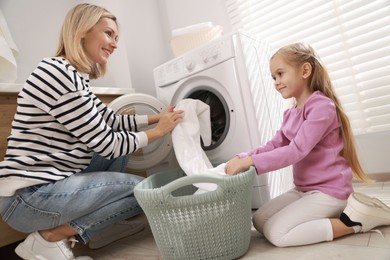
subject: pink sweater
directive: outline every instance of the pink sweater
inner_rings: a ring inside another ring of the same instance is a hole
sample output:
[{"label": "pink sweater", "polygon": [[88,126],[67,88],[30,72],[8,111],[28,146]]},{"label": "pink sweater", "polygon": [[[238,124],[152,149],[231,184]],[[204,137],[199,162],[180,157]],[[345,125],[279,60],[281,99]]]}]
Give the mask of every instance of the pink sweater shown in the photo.
[{"label": "pink sweater", "polygon": [[292,108],[285,111],[282,125],[273,138],[266,144],[248,153],[243,153],[239,154],[240,158],[251,156],[256,168],[258,174],[264,173],[288,166],[293,164],[293,169],[294,183],[298,191],[307,191],[318,190],[333,197],[344,200],[347,199],[353,190],[352,185],[352,171],[346,160],[339,154],[343,147],[343,141],[341,135],[339,134],[340,128],[336,112],[335,104],[320,92],[316,91],[311,95],[302,108]]}]

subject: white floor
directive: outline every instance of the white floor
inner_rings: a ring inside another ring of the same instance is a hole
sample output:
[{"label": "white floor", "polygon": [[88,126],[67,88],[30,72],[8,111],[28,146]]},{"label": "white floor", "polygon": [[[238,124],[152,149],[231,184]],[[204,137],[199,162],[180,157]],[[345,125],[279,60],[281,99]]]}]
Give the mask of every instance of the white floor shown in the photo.
[{"label": "white floor", "polygon": [[[383,233],[385,239],[375,232],[371,232],[356,234],[337,239],[331,242],[327,242],[306,246],[286,248],[278,248],[272,245],[261,235],[253,229],[252,232],[251,243],[248,252],[239,259],[288,260],[320,260],[324,259],[329,260],[337,259],[344,260],[365,260],[369,259],[376,260],[390,260],[390,226],[377,228]],[[162,259],[149,227],[132,237],[120,240],[104,248],[96,250],[89,250],[87,247],[79,245],[75,247],[75,255],[88,255],[97,260],[122,260],[135,259],[143,260]],[[379,198],[385,203],[390,206],[390,173],[386,178],[373,184],[365,184],[355,183],[355,190]],[[146,219],[141,215],[141,219]]]}]

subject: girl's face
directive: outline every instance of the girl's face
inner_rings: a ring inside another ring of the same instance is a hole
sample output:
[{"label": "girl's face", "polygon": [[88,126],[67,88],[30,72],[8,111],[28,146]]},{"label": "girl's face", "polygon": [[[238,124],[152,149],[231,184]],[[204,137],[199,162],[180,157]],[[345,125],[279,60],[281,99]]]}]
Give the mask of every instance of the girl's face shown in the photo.
[{"label": "girl's face", "polygon": [[107,18],[103,18],[87,32],[83,40],[84,49],[88,57],[95,63],[102,65],[107,63],[109,57],[114,51],[117,48],[118,30],[116,22],[111,19]]},{"label": "girl's face", "polygon": [[311,71],[311,66],[308,74],[307,67],[307,63],[297,68],[292,66],[285,62],[281,54],[278,54],[272,58],[270,62],[270,68],[272,76],[275,82],[275,88],[285,99],[295,97],[298,107],[302,106],[311,93],[308,86],[308,81],[307,79]]}]

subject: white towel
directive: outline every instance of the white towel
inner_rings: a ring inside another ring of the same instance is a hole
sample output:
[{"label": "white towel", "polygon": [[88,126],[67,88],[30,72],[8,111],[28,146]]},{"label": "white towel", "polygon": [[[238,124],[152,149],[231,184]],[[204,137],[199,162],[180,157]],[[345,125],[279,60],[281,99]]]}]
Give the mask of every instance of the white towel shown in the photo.
[{"label": "white towel", "polygon": [[8,28],[5,18],[1,10],[0,11],[0,69],[0,82],[15,82],[17,78],[17,67],[16,60],[14,55],[18,52],[16,45],[12,39],[11,35]]},{"label": "white towel", "polygon": [[[187,175],[193,175],[203,173],[218,174],[225,175],[224,170],[224,163],[214,168],[210,162],[206,154],[203,150],[200,143],[200,136],[205,146],[211,145],[211,133],[210,110],[209,106],[200,100],[194,99],[184,99],[176,103],[175,110],[183,110],[184,114],[183,121],[175,127],[175,128],[172,132],[172,138],[173,146],[178,163]],[[215,190],[217,186],[216,184],[208,183],[193,184],[200,189],[198,192]]]}]

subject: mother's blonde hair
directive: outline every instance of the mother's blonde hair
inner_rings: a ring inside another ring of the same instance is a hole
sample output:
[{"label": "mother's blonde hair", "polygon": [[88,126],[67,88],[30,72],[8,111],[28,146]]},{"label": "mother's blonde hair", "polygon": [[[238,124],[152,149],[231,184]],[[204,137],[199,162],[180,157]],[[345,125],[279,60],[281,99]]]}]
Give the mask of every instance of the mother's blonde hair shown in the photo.
[{"label": "mother's blonde hair", "polygon": [[368,182],[372,181],[365,173],[362,168],[357,155],[354,138],[349,120],[334,90],[333,86],[326,68],[322,63],[314,50],[310,45],[302,43],[295,43],[281,48],[273,55],[271,59],[277,55],[281,55],[285,62],[289,64],[297,67],[307,63],[311,64],[312,71],[309,80],[309,87],[311,92],[320,91],[334,102],[336,106],[336,110],[341,127],[340,132],[344,143],[344,147],[340,154],[346,159],[355,175],[359,179]]},{"label": "mother's blonde hair", "polygon": [[113,20],[118,26],[116,17],[104,8],[91,4],[83,3],[76,6],[70,10],[66,16],[61,30],[58,48],[57,47],[56,56],[61,56],[66,58],[75,68],[81,72],[89,74],[91,79],[95,79],[102,76],[106,73],[106,64],[100,65],[90,60],[86,54],[83,45],[83,40],[87,32],[103,18],[108,18]]}]

